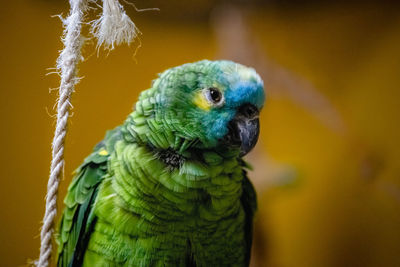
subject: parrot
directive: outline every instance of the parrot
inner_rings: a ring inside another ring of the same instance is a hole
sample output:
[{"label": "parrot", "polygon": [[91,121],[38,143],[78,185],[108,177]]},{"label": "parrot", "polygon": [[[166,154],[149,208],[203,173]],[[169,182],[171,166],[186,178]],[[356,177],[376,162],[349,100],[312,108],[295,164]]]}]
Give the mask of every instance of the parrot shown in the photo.
[{"label": "parrot", "polygon": [[256,192],[246,173],[253,168],[242,158],[256,146],[260,130],[259,114],[265,103],[264,83],[254,69],[228,60],[202,60],[171,68],[161,73],[152,83],[150,88],[141,92],[132,112],[121,125],[107,132],[104,139],[94,147],[93,151],[76,170],[64,201],[65,206],[56,235],[56,241],[58,245],[56,264],[61,267],[75,266],[249,266],[253,232],[253,221],[257,206]]}]

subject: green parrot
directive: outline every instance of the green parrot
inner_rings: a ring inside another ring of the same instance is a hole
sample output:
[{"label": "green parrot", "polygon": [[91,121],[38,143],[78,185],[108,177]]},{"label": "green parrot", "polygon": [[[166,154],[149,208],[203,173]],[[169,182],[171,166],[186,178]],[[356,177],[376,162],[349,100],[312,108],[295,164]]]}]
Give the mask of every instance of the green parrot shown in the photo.
[{"label": "green parrot", "polygon": [[65,207],[57,235],[58,251],[57,266],[249,266],[253,218],[256,208],[256,193],[246,174],[249,165],[241,158],[256,145],[259,133],[259,113],[265,102],[263,82],[254,69],[229,61],[203,61],[186,64],[166,70],[153,82],[151,87],[141,93],[133,111],[123,124],[107,133],[104,140],[98,144],[77,170],[64,201]]}]

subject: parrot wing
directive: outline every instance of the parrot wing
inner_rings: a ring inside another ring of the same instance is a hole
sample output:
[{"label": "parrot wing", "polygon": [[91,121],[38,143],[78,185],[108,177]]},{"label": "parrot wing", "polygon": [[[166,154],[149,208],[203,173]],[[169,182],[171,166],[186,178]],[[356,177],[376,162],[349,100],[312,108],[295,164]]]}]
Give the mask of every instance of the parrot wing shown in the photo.
[{"label": "parrot wing", "polygon": [[94,227],[96,219],[93,210],[93,205],[97,196],[99,186],[107,172],[107,162],[111,151],[106,148],[113,148],[115,141],[115,137],[120,136],[120,132],[118,128],[108,132],[104,141],[100,142],[95,148],[92,154],[87,157],[82,165],[76,170],[74,178],[69,187],[66,198],[64,199],[65,207],[61,220],[57,237],[58,249],[58,255],[57,266],[61,267],[74,266],[81,266],[83,258],[89,239]]},{"label": "parrot wing", "polygon": [[257,204],[256,193],[254,188],[247,175],[246,171],[244,170],[243,188],[243,192],[241,198],[241,202],[244,209],[245,215],[245,229],[246,253],[246,266],[248,266],[250,262],[251,250],[253,235],[253,221],[254,215],[257,209]]}]

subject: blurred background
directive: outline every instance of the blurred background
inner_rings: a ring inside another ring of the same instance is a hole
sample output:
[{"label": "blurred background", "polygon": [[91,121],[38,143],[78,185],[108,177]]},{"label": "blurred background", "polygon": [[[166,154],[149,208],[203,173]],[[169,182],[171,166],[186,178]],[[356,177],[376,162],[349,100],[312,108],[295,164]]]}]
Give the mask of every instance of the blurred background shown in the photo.
[{"label": "blurred background", "polygon": [[[135,0],[136,9],[158,7],[160,11],[137,11],[131,6],[121,1],[141,32],[140,41],[130,46],[122,46],[109,53],[101,51],[97,57],[94,40],[88,41],[83,54],[86,60],[80,66],[81,81],[72,98],[73,110],[67,137],[65,177],[61,184],[59,199],[63,199],[73,171],[109,129],[121,123],[132,109],[140,91],[149,87],[158,72],[173,66],[202,59],[231,59],[255,68],[265,81],[268,101],[261,115],[262,131],[258,147],[247,157],[256,169],[250,175],[257,189],[259,201],[252,266],[289,267],[400,266],[400,87],[400,6],[386,1],[221,1],[207,0],[187,1]],[[45,75],[51,72],[62,45],[60,39],[62,28],[60,20],[52,15],[69,13],[68,1],[16,0],[3,3],[0,10],[0,116],[1,120],[0,143],[1,178],[0,183],[0,266],[21,266],[38,256],[40,223],[44,210],[44,200],[49,168],[51,142],[55,125],[54,106],[57,95],[58,75]]]}]

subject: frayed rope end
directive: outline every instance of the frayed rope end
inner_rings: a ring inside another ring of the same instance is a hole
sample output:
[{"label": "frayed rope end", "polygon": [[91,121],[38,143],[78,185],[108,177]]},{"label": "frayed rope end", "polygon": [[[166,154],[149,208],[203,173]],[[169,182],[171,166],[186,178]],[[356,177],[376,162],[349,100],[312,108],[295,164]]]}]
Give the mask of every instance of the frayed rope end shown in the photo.
[{"label": "frayed rope end", "polygon": [[113,50],[115,45],[119,45],[123,43],[127,43],[128,45],[137,37],[138,33],[140,33],[136,26],[129,17],[126,13],[122,5],[116,0],[103,0],[103,10],[102,14],[100,18],[92,22],[92,28],[91,32],[98,40],[97,46],[99,49],[102,45],[107,50]]}]

